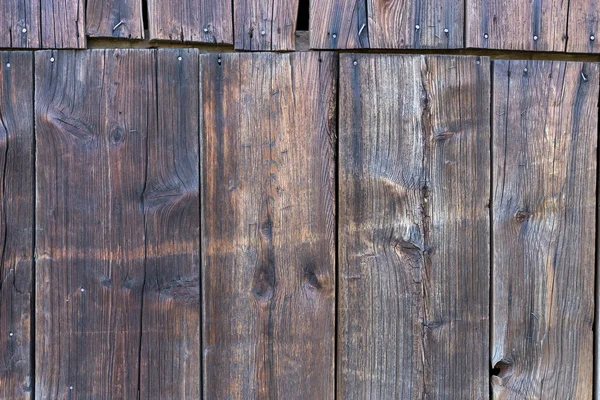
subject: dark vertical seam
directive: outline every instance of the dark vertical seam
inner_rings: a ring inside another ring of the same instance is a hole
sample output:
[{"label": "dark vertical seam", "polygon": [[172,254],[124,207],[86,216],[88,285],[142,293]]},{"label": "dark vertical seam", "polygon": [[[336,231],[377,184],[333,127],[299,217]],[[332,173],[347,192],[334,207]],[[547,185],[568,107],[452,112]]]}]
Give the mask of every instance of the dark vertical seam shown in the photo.
[{"label": "dark vertical seam", "polygon": [[204,306],[203,267],[202,257],[203,255],[202,228],[203,210],[202,191],[203,175],[203,166],[202,168],[204,147],[203,142],[204,120],[204,115],[201,111],[203,96],[203,89],[202,80],[200,75],[202,70],[201,63],[203,59],[198,52],[196,55],[197,68],[196,73],[197,83],[196,87],[197,95],[197,117],[198,129],[197,133],[198,141],[198,183],[199,203],[198,205],[200,212],[198,223],[199,235],[198,239],[199,247],[198,264],[199,262],[199,312],[200,316],[199,343],[199,378],[200,386],[199,395],[201,399],[204,397],[204,316],[203,310]]},{"label": "dark vertical seam", "polygon": [[[595,274],[594,297],[594,322],[592,326],[592,331],[594,340],[593,347],[593,374],[592,391],[594,400],[598,398],[598,353],[599,349],[598,334],[598,329],[599,306],[597,301],[599,292],[598,288],[599,284],[598,273],[599,258],[598,245],[598,234],[600,227],[598,216],[598,206],[600,203],[600,197],[599,193],[600,185],[600,174],[598,171],[598,159],[600,159],[600,149],[597,145],[596,170],[597,179],[596,184],[596,212],[595,241],[596,245],[595,252]],[[598,112],[597,131],[600,131],[600,108],[598,108]],[[597,107],[600,107],[600,99],[598,99]]]},{"label": "dark vertical seam", "polygon": [[567,52],[569,37],[569,22],[570,10],[571,2],[572,1],[568,0],[567,3],[566,23],[566,30],[565,28],[566,36],[565,43],[564,52]]},{"label": "dark vertical seam", "polygon": [[32,226],[32,246],[30,255],[31,257],[31,283],[30,290],[31,290],[30,311],[30,382],[31,400],[35,400],[35,348],[36,328],[35,324],[36,318],[35,310],[36,278],[36,260],[37,212],[36,208],[37,190],[36,184],[37,180],[36,151],[37,146],[36,141],[37,124],[35,116],[36,104],[35,94],[36,90],[35,56],[31,52],[32,76],[32,91],[31,95],[33,110],[33,131],[32,144],[30,150],[32,153],[32,172],[31,193],[33,194],[32,205],[32,213],[33,217]]},{"label": "dark vertical seam", "polygon": [[340,58],[339,55],[335,57],[335,68],[336,74],[335,81],[336,89],[334,114],[335,122],[335,127],[333,147],[334,152],[333,156],[334,160],[334,205],[333,209],[334,213],[334,243],[335,251],[334,256],[335,286],[334,309],[334,366],[333,370],[334,390],[334,399],[338,399],[338,392],[337,369],[339,360],[338,355],[338,341],[339,319],[339,281],[340,277],[339,256],[339,171],[340,156],[339,134],[339,125],[340,120],[339,115],[340,93]]},{"label": "dark vertical seam", "polygon": [[490,132],[489,141],[490,161],[489,180],[490,178],[489,191],[489,235],[489,284],[488,307],[489,318],[488,321],[488,345],[489,357],[488,362],[490,370],[488,380],[489,394],[489,398],[493,400],[493,388],[491,380],[493,375],[493,323],[494,319],[493,312],[493,303],[494,292],[493,288],[494,278],[494,215],[493,210],[494,204],[493,200],[494,186],[494,126],[493,122],[494,118],[494,62],[490,60],[490,107],[489,126]]}]

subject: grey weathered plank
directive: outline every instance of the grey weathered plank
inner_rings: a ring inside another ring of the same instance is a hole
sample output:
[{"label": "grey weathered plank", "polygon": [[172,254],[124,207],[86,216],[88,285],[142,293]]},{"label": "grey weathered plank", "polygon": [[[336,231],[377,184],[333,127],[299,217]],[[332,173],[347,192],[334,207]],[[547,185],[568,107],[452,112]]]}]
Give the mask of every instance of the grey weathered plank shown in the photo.
[{"label": "grey weathered plank", "polygon": [[401,399],[416,398],[480,399],[489,396],[489,294],[490,230],[489,223],[490,153],[490,72],[489,59],[470,57],[375,55],[344,54],[340,57],[339,234],[338,395],[340,399]]},{"label": "grey weathered plank", "polygon": [[144,39],[144,30],[142,18],[142,0],[87,0],[86,7],[86,34],[92,37],[108,37],[134,39]]},{"label": "grey weathered plank", "polygon": [[464,0],[367,0],[367,5],[369,18],[368,22],[369,42],[371,48],[463,48],[464,16]]},{"label": "grey weathered plank", "polygon": [[286,54],[231,54],[201,56],[201,92],[203,108],[202,205],[201,222],[202,230],[204,394],[207,399],[334,399],[335,246],[334,221],[335,180],[334,174],[336,55],[311,52]]},{"label": "grey weathered plank", "polygon": [[266,0],[233,0],[235,36],[234,41],[235,49],[241,50],[264,51],[289,51],[295,49],[295,37],[298,7],[298,0],[282,0],[278,1]]},{"label": "grey weathered plank", "polygon": [[31,345],[31,314],[33,249],[33,211],[34,199],[33,186],[33,54],[22,52],[0,52],[0,161],[2,181],[0,188],[0,399],[27,399],[31,397],[32,384]]},{"label": "grey weathered plank", "polygon": [[596,159],[599,82],[599,68],[597,64],[570,63],[547,61],[498,61],[494,63],[493,139],[493,240],[494,248],[493,281],[492,362],[496,370],[493,379],[494,397],[501,399],[545,398],[560,399],[583,399],[592,397],[594,296],[596,173]]},{"label": "grey weathered plank", "polygon": [[567,52],[592,53],[600,53],[600,0],[570,0],[569,4]]},{"label": "grey weathered plank", "polygon": [[149,40],[164,40],[186,42],[194,42],[218,44],[233,44],[233,13],[231,0],[183,0],[179,1],[167,0],[148,0]]},{"label": "grey weathered plank", "polygon": [[40,0],[41,8],[41,48],[86,48],[85,25],[85,0]]},{"label": "grey weathered plank", "polygon": [[367,2],[363,0],[314,0],[310,2],[310,16],[309,20],[310,28],[310,47],[316,49],[342,49],[365,48],[369,48],[369,38],[367,20]]},{"label": "grey weathered plank", "polygon": [[40,0],[2,0],[0,3],[0,47],[5,48],[38,48],[40,45]]}]

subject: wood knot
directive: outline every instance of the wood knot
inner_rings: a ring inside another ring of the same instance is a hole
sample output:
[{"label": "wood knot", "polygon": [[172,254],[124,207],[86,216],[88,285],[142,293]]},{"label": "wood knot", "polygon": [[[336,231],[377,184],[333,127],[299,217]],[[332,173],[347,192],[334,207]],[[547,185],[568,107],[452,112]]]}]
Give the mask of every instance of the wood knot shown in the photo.
[{"label": "wood knot", "polygon": [[314,262],[313,261],[309,261],[305,263],[304,268],[304,275],[305,279],[309,286],[310,286],[316,289],[321,289],[322,287],[321,283],[320,283],[317,275],[315,272],[316,266]]},{"label": "wood knot", "polygon": [[518,210],[515,215],[515,218],[518,223],[523,223],[529,220],[532,214],[527,210],[525,209],[520,209],[522,210]]},{"label": "wood knot", "polygon": [[492,376],[496,376],[502,379],[511,375],[512,374],[513,364],[512,360],[505,358],[503,358],[495,364],[492,368]]}]

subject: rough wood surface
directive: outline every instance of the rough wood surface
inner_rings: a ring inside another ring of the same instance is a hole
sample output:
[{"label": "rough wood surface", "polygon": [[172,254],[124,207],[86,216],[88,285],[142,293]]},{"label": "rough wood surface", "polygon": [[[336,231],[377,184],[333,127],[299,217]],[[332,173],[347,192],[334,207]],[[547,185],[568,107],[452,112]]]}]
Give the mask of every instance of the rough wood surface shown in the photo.
[{"label": "rough wood surface", "polygon": [[198,157],[197,121],[198,107],[197,53],[193,50],[152,51],[146,50],[109,50],[78,52],[40,52],[36,54],[36,146],[37,168],[36,365],[36,398],[64,398],[68,396],[91,398],[139,398],[180,399],[198,397],[200,388],[199,232]]},{"label": "rough wood surface", "polygon": [[543,61],[499,61],[494,63],[493,142],[493,237],[494,253],[493,276],[492,363],[496,371],[493,379],[494,397],[500,399],[545,398],[560,399],[592,398],[595,234],[596,163],[599,81],[599,65]]},{"label": "rough wood surface", "polygon": [[41,48],[86,48],[85,23],[85,0],[41,0]]},{"label": "rough wood surface", "polygon": [[109,37],[133,39],[144,39],[144,30],[142,18],[142,0],[87,0],[86,9],[86,34],[92,37]]},{"label": "rough wood surface", "polygon": [[31,366],[31,310],[32,288],[33,246],[33,98],[33,54],[22,52],[0,52],[0,159],[2,183],[0,187],[0,384],[0,399],[30,399],[32,387]]},{"label": "rough wood surface", "polygon": [[464,0],[367,0],[368,13],[369,17],[368,23],[369,43],[371,48],[463,48],[464,16]]},{"label": "rough wood surface", "polygon": [[489,396],[489,285],[490,89],[490,67],[488,58],[437,56],[414,56],[345,54],[340,57],[340,113],[339,232],[338,399],[483,399]]},{"label": "rough wood surface", "polygon": [[148,0],[149,35],[151,40],[162,40],[222,44],[233,44],[233,13],[231,0],[183,0],[179,1],[169,0]]},{"label": "rough wood surface", "polygon": [[567,52],[592,53],[600,53],[600,0],[570,0],[569,5]]},{"label": "rough wood surface", "polygon": [[204,391],[206,399],[334,399],[335,251],[334,178],[336,55],[311,52],[287,54],[233,54],[200,56],[203,107],[202,212]]},{"label": "rough wood surface", "polygon": [[236,50],[269,51],[293,51],[295,47],[295,37],[298,7],[298,0],[282,0],[278,1],[266,0],[233,0],[235,36],[234,44]]},{"label": "rough wood surface", "polygon": [[367,20],[367,2],[363,0],[312,0],[310,3],[310,47],[314,49],[344,49],[365,48],[369,48],[369,34]]},{"label": "rough wood surface", "polygon": [[36,48],[40,46],[40,0],[2,0],[0,3],[0,48]]},{"label": "rough wood surface", "polygon": [[567,18],[569,6],[569,1],[557,1],[545,2],[541,0],[524,1],[520,0],[466,0],[466,26],[466,47],[515,50],[548,51],[565,51],[567,39]]}]

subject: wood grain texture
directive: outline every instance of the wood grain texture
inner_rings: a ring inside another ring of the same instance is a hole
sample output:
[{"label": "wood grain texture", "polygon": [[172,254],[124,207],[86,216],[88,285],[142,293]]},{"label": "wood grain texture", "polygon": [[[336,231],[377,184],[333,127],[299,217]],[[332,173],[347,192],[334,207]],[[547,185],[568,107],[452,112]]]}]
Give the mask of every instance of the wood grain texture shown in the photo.
[{"label": "wood grain texture", "polygon": [[144,399],[197,399],[201,397],[200,300],[200,249],[199,154],[198,51],[193,49],[161,50],[157,52],[157,82],[158,130],[148,131],[147,154],[147,175],[143,197],[144,201],[146,234],[146,262],[142,324],[141,382],[140,397]]},{"label": "wood grain texture", "polygon": [[340,103],[339,241],[338,376],[338,399],[484,399],[489,395],[489,294],[490,232],[489,210],[490,171],[490,67],[488,58],[440,56],[414,56],[345,54],[340,56]]},{"label": "wood grain texture", "polygon": [[200,56],[203,107],[202,212],[204,391],[205,399],[334,399],[335,249],[335,205],[334,150],[335,144],[336,54],[311,52],[286,54],[232,54]]},{"label": "wood grain texture", "polygon": [[567,52],[592,53],[600,53],[600,0],[570,0],[569,5]]},{"label": "wood grain texture", "polygon": [[278,1],[266,0],[233,0],[235,36],[234,41],[235,49],[240,50],[263,51],[293,51],[295,47],[295,38],[298,7],[298,0],[282,0]]},{"label": "wood grain texture", "polygon": [[309,20],[310,30],[310,47],[314,49],[344,49],[369,48],[369,31],[367,21],[367,2],[363,0],[312,0],[310,3],[310,16]]},{"label": "wood grain texture", "polygon": [[5,48],[38,48],[40,45],[40,0],[2,0],[0,3],[0,47]]},{"label": "wood grain texture", "polygon": [[494,63],[493,139],[493,241],[494,247],[493,280],[492,358],[495,374],[492,380],[495,399],[577,399],[592,398],[594,294],[596,168],[599,80],[598,64],[569,63],[546,61],[498,61]]},{"label": "wood grain texture", "polygon": [[40,0],[41,8],[41,48],[69,48],[73,49],[86,47],[85,24],[85,0]]},{"label": "wood grain texture", "polygon": [[392,49],[405,48],[463,48],[464,16],[464,0],[367,0],[369,43],[371,48],[388,48]]},{"label": "wood grain texture", "polygon": [[195,51],[173,50],[156,54],[150,50],[102,50],[81,52],[37,52],[36,57],[36,151],[37,168],[36,313],[36,398],[139,398],[181,399],[197,397],[199,393],[199,293],[198,218],[197,64]]},{"label": "wood grain texture", "polygon": [[31,366],[31,316],[33,249],[33,207],[34,203],[33,180],[33,54],[28,52],[0,52],[0,162],[2,174],[2,184],[0,188],[0,241],[1,245],[0,266],[0,399],[30,399],[32,387]]},{"label": "wood grain texture", "polygon": [[144,39],[144,30],[142,18],[142,0],[87,0],[86,9],[86,34],[92,37],[108,37],[132,39]]},{"label": "wood grain texture", "polygon": [[182,0],[178,1],[168,0],[148,0],[149,40],[162,40],[186,42],[193,42],[219,44],[233,44],[233,13],[231,0]]}]

